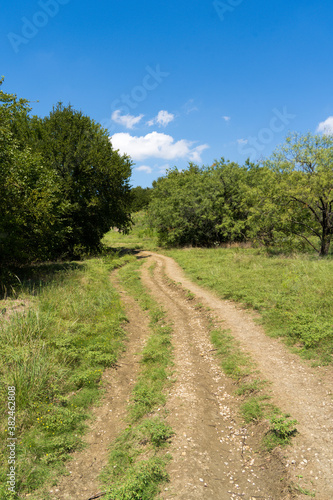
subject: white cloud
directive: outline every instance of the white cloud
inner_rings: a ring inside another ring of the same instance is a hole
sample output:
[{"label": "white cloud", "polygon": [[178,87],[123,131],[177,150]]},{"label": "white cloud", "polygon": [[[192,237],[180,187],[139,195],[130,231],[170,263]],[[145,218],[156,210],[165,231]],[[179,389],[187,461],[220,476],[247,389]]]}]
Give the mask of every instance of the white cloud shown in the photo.
[{"label": "white cloud", "polygon": [[149,126],[154,126],[152,125],[157,124],[161,126],[167,126],[170,122],[174,120],[175,117],[174,114],[168,113],[167,111],[163,110],[161,110],[155,118],[147,122]]},{"label": "white cloud", "polygon": [[148,174],[152,173],[152,168],[148,166],[143,165],[139,167],[134,168],[136,169],[135,170],[142,172],[144,172]]},{"label": "white cloud", "polygon": [[194,142],[183,139],[175,142],[172,136],[154,131],[144,136],[132,136],[128,133],[116,133],[110,138],[114,149],[119,149],[121,154],[128,154],[133,160],[140,161],[149,158],[160,158],[166,160],[173,160],[177,158],[181,158],[188,159],[195,162],[201,162],[201,153],[206,149],[210,147],[206,144],[194,147]]},{"label": "white cloud", "polygon": [[317,128],[317,132],[321,132],[327,134],[333,134],[333,116],[330,116],[324,121],[320,123],[319,124]]},{"label": "white cloud", "polygon": [[227,122],[230,121],[231,117],[227,116],[223,116],[222,118]]},{"label": "white cloud", "polygon": [[174,115],[163,110],[162,110],[158,113],[157,118],[157,123],[163,126],[165,126],[169,124],[170,122],[174,120]]},{"label": "white cloud", "polygon": [[117,110],[112,113],[112,120],[117,123],[124,126],[129,129],[133,129],[134,125],[135,125],[140,122],[144,115],[142,114],[138,116],[134,116],[129,114],[120,116],[121,110]]},{"label": "white cloud", "polygon": [[247,144],[248,142],[248,140],[246,139],[240,138],[242,139],[237,139],[237,143],[240,144]]}]

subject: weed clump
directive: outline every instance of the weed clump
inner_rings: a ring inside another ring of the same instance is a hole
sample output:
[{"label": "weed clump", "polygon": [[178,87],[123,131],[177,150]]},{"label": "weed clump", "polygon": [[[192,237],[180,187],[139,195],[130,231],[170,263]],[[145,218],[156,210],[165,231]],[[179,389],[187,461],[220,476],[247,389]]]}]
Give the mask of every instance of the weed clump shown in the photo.
[{"label": "weed clump", "polygon": [[285,446],[291,443],[291,439],[297,432],[297,420],[290,420],[288,415],[275,415],[269,419],[269,423],[270,427],[263,439],[263,446],[270,451],[278,446]]}]

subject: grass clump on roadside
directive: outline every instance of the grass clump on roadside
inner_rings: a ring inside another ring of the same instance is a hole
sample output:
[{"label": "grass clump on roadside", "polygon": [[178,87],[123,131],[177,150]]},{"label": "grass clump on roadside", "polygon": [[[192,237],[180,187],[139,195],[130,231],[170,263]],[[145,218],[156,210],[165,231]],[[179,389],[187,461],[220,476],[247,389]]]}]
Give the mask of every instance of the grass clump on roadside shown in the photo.
[{"label": "grass clump on roadside", "polygon": [[298,422],[295,420],[290,420],[288,414],[283,415],[278,415],[272,416],[269,420],[270,426],[269,430],[264,437],[263,442],[265,446],[268,450],[271,450],[277,446],[284,446],[290,444],[292,436],[294,436],[297,432],[296,426]]},{"label": "grass clump on roadside", "polygon": [[160,417],[144,418],[142,421],[130,426],[121,433],[110,448],[109,463],[108,467],[104,470],[101,477],[104,483],[111,486],[108,489],[107,499],[112,500],[153,499],[159,491],[160,484],[168,480],[168,476],[165,470],[166,465],[170,458],[167,454],[163,453],[163,449],[167,446],[168,440],[172,437],[173,433],[170,427]]},{"label": "grass clump on roadside", "polygon": [[[82,438],[90,406],[97,401],[100,394],[99,383],[104,369],[115,365],[118,355],[123,349],[124,332],[121,327],[124,316],[118,296],[109,280],[109,271],[120,262],[110,256],[105,258],[87,260],[75,269],[60,271],[54,275],[51,282],[33,290],[30,309],[24,314],[14,315],[0,326],[0,349],[2,353],[0,364],[1,392],[0,433],[1,439],[0,494],[1,499],[15,498],[41,489],[44,484],[55,484],[56,476],[64,472],[64,463],[73,451],[82,448]],[[7,460],[6,438],[7,434],[6,392],[8,386],[15,386],[16,396],[16,494],[10,496],[6,488]],[[29,290],[21,292],[29,296]]]},{"label": "grass clump on roadside", "polygon": [[103,483],[107,485],[107,500],[129,500],[142,499],[149,500],[155,498],[159,492],[161,483],[168,482],[166,466],[171,457],[166,450],[169,440],[174,433],[165,420],[166,415],[162,408],[166,401],[165,390],[170,378],[170,367],[172,363],[172,348],[170,337],[172,331],[170,327],[165,321],[163,312],[143,287],[138,273],[139,263],[133,262],[120,270],[119,275],[123,286],[135,297],[142,309],[149,312],[151,333],[142,352],[141,367],[137,382],[134,387],[129,408],[129,425],[118,437],[111,447],[108,466],[103,472],[101,478]]},{"label": "grass clump on roadside", "polygon": [[312,359],[318,364],[329,364],[333,362],[333,327],[332,323],[333,309],[333,282],[331,278],[333,271],[333,259],[319,259],[313,256],[301,255],[287,257],[279,256],[268,256],[262,249],[236,248],[201,249],[197,248],[167,251],[167,254],[178,262],[192,280],[215,291],[220,297],[237,301],[260,312],[264,326],[269,334],[283,337],[289,345],[295,346],[296,351],[306,358]]},{"label": "grass clump on roadside", "polygon": [[315,492],[311,492],[310,490],[305,489],[299,485],[294,485],[291,489],[292,494],[294,492],[300,493],[303,495],[309,496],[310,497],[315,498],[316,494]]},{"label": "grass clump on roadside", "polygon": [[249,396],[248,395],[257,393],[261,390],[263,386],[265,386],[267,382],[263,381],[259,379],[254,379],[254,380],[247,382],[246,381],[240,384],[240,385],[237,390],[236,388],[235,394],[240,396],[245,395]]}]

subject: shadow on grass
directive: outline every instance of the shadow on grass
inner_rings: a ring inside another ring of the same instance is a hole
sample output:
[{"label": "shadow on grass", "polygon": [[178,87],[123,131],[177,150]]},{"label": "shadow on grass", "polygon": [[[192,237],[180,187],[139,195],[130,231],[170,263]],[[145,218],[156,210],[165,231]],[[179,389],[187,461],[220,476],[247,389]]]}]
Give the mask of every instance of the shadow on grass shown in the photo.
[{"label": "shadow on grass", "polygon": [[[35,295],[43,288],[55,280],[58,274],[84,268],[85,262],[73,261],[59,261],[57,262],[46,262],[22,265],[21,266],[15,265],[4,267],[0,267],[0,300],[7,298],[13,298],[17,297],[18,293],[23,290],[28,293]],[[94,257],[102,256],[121,257],[128,255],[132,255],[139,259],[143,259],[147,257],[138,255],[141,249],[132,249],[124,247],[105,247],[101,253],[93,256]]]},{"label": "shadow on grass", "polygon": [[126,255],[131,255],[136,256],[137,259],[144,259],[148,257],[146,256],[139,256],[138,254],[144,250],[140,249],[136,249],[124,247],[108,247],[103,251],[104,255],[112,255],[120,257],[122,257]]},{"label": "shadow on grass", "polygon": [[0,267],[0,299],[3,299],[7,297],[16,297],[19,291],[23,290],[33,294],[53,281],[56,277],[58,273],[63,272],[71,271],[82,268],[85,263],[73,262],[45,262],[19,266]]}]

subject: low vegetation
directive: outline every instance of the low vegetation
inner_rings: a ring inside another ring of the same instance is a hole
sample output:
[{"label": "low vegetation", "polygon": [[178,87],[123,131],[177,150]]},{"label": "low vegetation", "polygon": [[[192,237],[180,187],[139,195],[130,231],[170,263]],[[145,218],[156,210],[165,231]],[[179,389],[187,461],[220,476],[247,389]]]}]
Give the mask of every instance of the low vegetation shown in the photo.
[{"label": "low vegetation", "polygon": [[257,374],[255,362],[247,355],[242,352],[239,343],[226,331],[215,327],[212,323],[211,332],[211,339],[216,351],[216,355],[225,374],[233,379],[236,385],[235,394],[241,398],[240,413],[243,419],[247,423],[257,423],[264,420],[268,423],[268,427],[262,438],[262,444],[265,449],[271,450],[277,446],[284,446],[290,443],[292,436],[296,434],[296,420],[290,420],[288,415],[283,414],[282,411],[270,402],[270,397],[266,381],[260,379]]},{"label": "low vegetation", "polygon": [[158,250],[158,246],[156,240],[156,233],[154,229],[150,228],[147,224],[147,220],[146,213],[141,211],[132,215],[133,223],[133,227],[129,234],[122,233],[116,230],[112,230],[106,234],[102,240],[103,245],[118,251],[126,251],[124,252],[139,250]]},{"label": "low vegetation", "polygon": [[[109,272],[122,262],[115,258],[105,257],[86,261],[79,265],[55,266],[59,269],[48,282],[47,266],[40,266],[34,269],[33,278],[21,284],[20,300],[29,300],[30,306],[26,313],[14,314],[7,320],[3,319],[0,327],[1,373],[0,432],[1,439],[0,494],[1,499],[15,499],[29,493],[31,500],[41,497],[33,494],[47,484],[52,485],[58,475],[65,472],[64,464],[74,450],[82,448],[82,438],[91,405],[96,404],[101,393],[99,386],[104,368],[114,366],[123,347],[124,332],[121,327],[124,316],[119,299],[109,280]],[[16,386],[16,494],[8,493],[6,482],[8,451],[6,447],[6,437],[8,433],[6,402],[8,386]],[[41,274],[43,281],[39,281],[35,274],[42,267]]]}]

